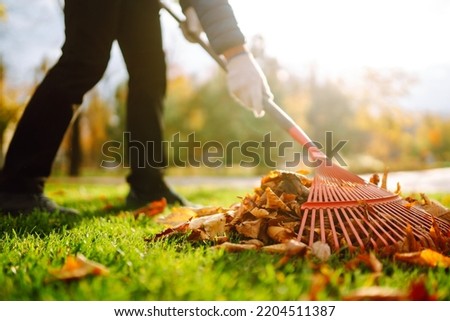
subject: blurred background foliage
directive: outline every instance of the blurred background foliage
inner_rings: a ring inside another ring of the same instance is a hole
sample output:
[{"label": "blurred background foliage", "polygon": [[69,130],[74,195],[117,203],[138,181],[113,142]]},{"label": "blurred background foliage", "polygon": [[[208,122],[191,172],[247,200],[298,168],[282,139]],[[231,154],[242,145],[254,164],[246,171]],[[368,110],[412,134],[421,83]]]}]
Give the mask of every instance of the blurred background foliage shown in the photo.
[{"label": "blurred background foliage", "polygon": [[[251,40],[252,50],[267,76],[276,100],[315,141],[325,143],[326,132],[333,133],[333,146],[340,141],[347,141],[341,155],[352,170],[358,173],[380,171],[387,167],[391,170],[408,170],[447,166],[450,164],[450,118],[428,112],[413,112],[402,109],[400,102],[417,79],[400,70],[382,72],[372,69],[366,72],[361,88],[349,90],[346,86],[338,81],[318,81],[314,65],[310,66],[309,73],[299,76],[286,70],[276,59],[265,53],[263,37],[259,36]],[[266,134],[270,133],[272,141],[280,143],[293,140],[267,116],[261,119],[254,118],[252,113],[242,108],[230,98],[227,91],[224,73],[217,67],[205,81],[199,82],[191,76],[176,71],[177,67],[169,65],[169,74],[165,114],[166,140],[170,142],[177,133],[183,139],[194,133],[196,141],[202,144],[213,141],[225,147],[234,142],[262,142]],[[95,88],[87,94],[77,119],[73,123],[61,148],[54,169],[55,174],[84,175],[112,175],[114,171],[101,169],[102,145],[109,140],[122,141],[126,114],[127,83],[125,82],[116,87],[113,94],[106,98]],[[11,86],[8,81],[8,67],[0,57],[0,163],[4,158],[4,154],[21,113],[28,99],[51,64],[45,60],[35,71],[33,86]],[[271,166],[262,162],[256,167],[243,169],[238,163],[249,159],[237,149],[225,150],[221,168],[169,168],[175,174],[259,174],[268,170]],[[300,146],[293,142],[293,147],[283,156],[274,148],[270,159],[277,161],[277,167],[282,168],[286,161],[292,160],[292,153],[301,151]],[[169,150],[169,159],[188,157],[183,150]],[[7,23],[7,9],[0,3],[0,23]],[[192,147],[197,160],[202,160],[202,149]],[[263,149],[258,148],[253,150],[263,159]]]}]

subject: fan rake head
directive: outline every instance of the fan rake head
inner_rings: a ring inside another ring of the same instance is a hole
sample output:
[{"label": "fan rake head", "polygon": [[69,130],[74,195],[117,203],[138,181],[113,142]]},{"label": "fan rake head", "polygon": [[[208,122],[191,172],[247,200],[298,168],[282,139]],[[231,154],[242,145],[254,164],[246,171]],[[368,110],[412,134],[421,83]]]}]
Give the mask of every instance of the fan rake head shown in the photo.
[{"label": "fan rake head", "polygon": [[352,251],[358,248],[364,250],[391,247],[395,248],[405,239],[408,229],[411,229],[415,239],[424,247],[436,248],[436,242],[430,235],[430,230],[436,227],[445,234],[450,233],[450,224],[407,202],[398,195],[365,181],[360,177],[330,162],[322,161],[316,171],[307,201],[302,206],[302,217],[297,239],[310,245],[317,241],[327,242],[335,251],[347,247]]}]

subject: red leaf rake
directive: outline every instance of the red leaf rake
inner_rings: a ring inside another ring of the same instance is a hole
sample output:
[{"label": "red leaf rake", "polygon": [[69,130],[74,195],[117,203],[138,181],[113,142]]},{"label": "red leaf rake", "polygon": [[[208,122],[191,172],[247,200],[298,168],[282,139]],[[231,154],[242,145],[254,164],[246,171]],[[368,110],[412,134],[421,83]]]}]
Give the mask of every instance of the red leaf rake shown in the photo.
[{"label": "red leaf rake", "polygon": [[[393,246],[394,248],[407,237],[407,229],[411,228],[415,239],[424,247],[437,248],[438,244],[430,237],[430,230],[437,227],[445,235],[450,235],[450,224],[443,220],[405,201],[398,195],[369,182],[337,165],[322,152],[318,148],[301,128],[275,103],[269,99],[265,103],[265,110],[276,123],[289,133],[291,137],[307,149],[309,156],[315,164],[315,173],[307,202],[302,204],[301,223],[297,239],[311,246],[316,241],[326,242],[336,251],[347,246],[350,250],[361,249],[378,249]],[[221,67],[226,71],[226,66],[222,59],[215,53],[206,41],[194,34],[192,36]],[[175,14],[164,1],[160,1],[161,6],[179,23],[183,23],[184,19]]]}]

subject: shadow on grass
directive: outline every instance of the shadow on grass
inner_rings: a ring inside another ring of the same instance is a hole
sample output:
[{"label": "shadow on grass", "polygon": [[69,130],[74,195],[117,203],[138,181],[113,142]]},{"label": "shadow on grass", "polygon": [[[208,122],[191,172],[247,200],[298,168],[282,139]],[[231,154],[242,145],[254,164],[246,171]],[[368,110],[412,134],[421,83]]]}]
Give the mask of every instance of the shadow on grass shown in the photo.
[{"label": "shadow on grass", "polygon": [[75,227],[83,221],[101,217],[108,217],[115,216],[119,213],[127,210],[119,199],[112,198],[106,206],[104,202],[85,200],[71,200],[68,202],[61,202],[65,206],[75,208],[80,211],[81,215],[71,215],[56,213],[50,213],[37,210],[31,213],[14,215],[0,213],[0,235],[13,234],[19,237],[33,234],[42,237],[47,236],[52,233],[58,233],[69,230]]},{"label": "shadow on grass", "polygon": [[56,213],[49,213],[36,211],[30,214],[10,215],[0,215],[0,228],[1,234],[13,234],[19,236],[23,236],[31,234],[35,234],[41,236],[46,236],[53,232],[61,232],[61,231],[73,228],[79,222],[84,218],[81,216],[67,216]]}]

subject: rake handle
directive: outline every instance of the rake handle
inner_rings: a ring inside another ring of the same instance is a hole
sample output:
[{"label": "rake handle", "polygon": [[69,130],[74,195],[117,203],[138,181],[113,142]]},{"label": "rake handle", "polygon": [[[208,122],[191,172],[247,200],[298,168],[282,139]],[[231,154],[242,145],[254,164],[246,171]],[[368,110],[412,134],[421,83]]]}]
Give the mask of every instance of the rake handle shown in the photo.
[{"label": "rake handle", "polygon": [[[291,137],[307,149],[310,156],[313,160],[321,159],[322,160],[326,159],[326,155],[322,152],[317,147],[300,126],[296,124],[290,116],[279,106],[271,99],[265,99],[264,104],[265,110],[269,116],[277,122],[279,126],[289,133]],[[227,71],[226,65],[224,61],[212,48],[209,44],[196,34],[191,34],[190,36],[210,55],[225,72]],[[185,19],[176,14],[164,0],[160,0],[160,6],[168,12],[180,25],[186,20]]]},{"label": "rake handle", "polygon": [[300,126],[294,122],[294,121],[283,109],[270,99],[266,99],[264,103],[265,110],[270,117],[276,121],[281,128],[288,132],[290,136],[304,147],[308,149],[307,150],[313,161],[319,159],[323,160],[327,158],[325,154],[319,150],[319,149]]}]

